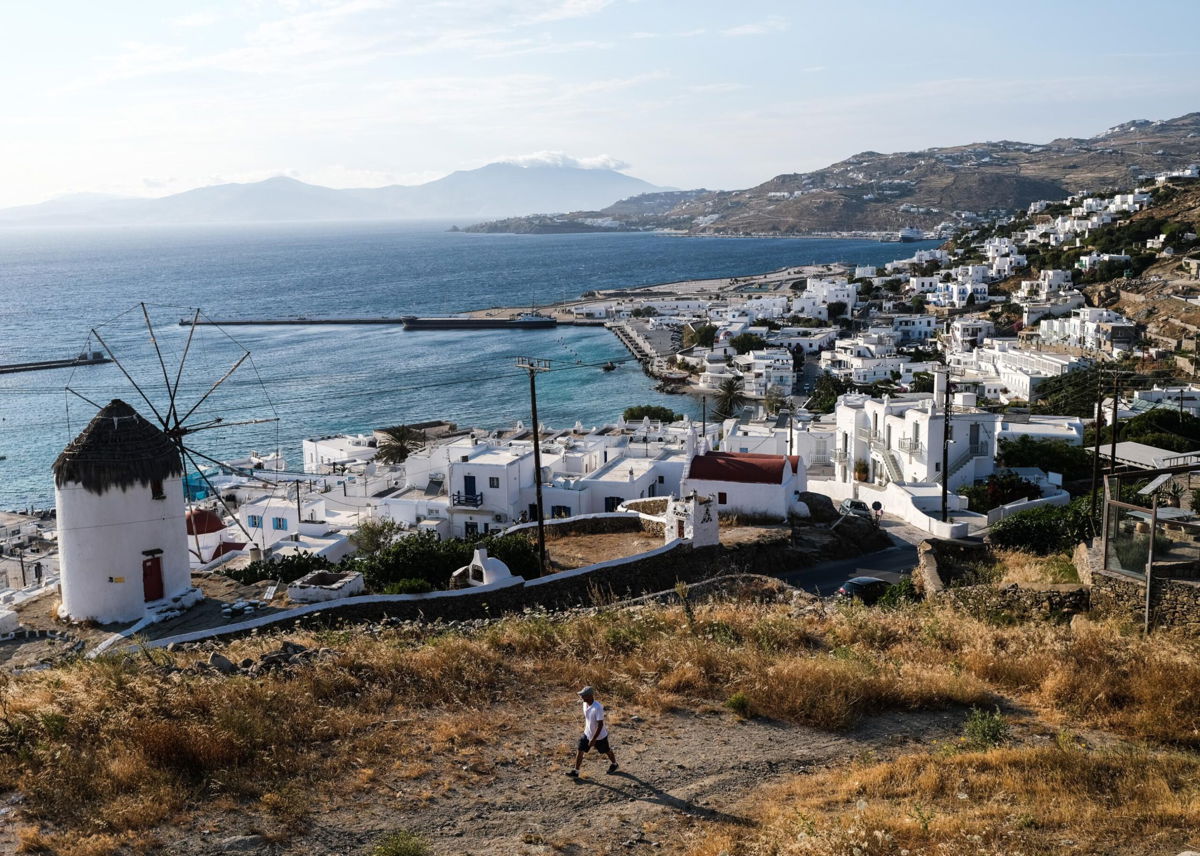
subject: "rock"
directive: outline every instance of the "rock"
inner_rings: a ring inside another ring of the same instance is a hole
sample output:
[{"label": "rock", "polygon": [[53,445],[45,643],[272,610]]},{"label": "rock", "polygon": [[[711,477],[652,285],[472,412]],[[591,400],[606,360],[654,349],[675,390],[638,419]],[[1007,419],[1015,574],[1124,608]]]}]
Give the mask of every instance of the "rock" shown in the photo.
[{"label": "rock", "polygon": [[242,660],[239,665],[241,669],[247,669],[253,666],[256,662],[251,658],[247,657]]},{"label": "rock", "polygon": [[831,499],[827,496],[812,492],[800,492],[797,499],[806,505],[812,520],[818,522],[832,522],[840,517]]},{"label": "rock", "polygon": [[266,847],[268,843],[262,835],[246,835],[242,836],[231,836],[216,843],[220,852],[247,852]]},{"label": "rock", "polygon": [[309,650],[306,646],[289,640],[282,643],[282,651],[289,655],[304,654]]},{"label": "rock", "polygon": [[232,675],[238,673],[238,668],[235,664],[222,654],[214,651],[210,656],[207,663],[223,675]]}]

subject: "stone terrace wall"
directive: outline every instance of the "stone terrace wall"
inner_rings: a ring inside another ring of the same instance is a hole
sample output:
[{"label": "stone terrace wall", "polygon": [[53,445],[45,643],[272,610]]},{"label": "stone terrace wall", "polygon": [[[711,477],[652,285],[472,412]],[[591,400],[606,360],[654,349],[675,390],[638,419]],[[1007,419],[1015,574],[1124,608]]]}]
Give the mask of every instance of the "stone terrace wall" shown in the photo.
[{"label": "stone terrace wall", "polygon": [[[1095,611],[1125,619],[1139,625],[1145,621],[1145,584],[1143,575],[1104,570],[1100,547],[1083,543],[1077,547],[1074,557],[1081,580],[1091,583],[1091,604]],[[1175,579],[1156,576],[1154,580],[1153,600],[1151,606],[1153,627],[1177,627],[1194,634],[1200,634],[1200,581],[1192,579]]]},{"label": "stone terrace wall", "polygon": [[1083,585],[1058,585],[1020,586],[1010,584],[1002,586],[979,585],[945,589],[939,596],[976,617],[994,617],[1000,615],[1025,618],[1040,617],[1050,618],[1065,615],[1087,612],[1090,606],[1089,590]]},{"label": "stone terrace wall", "polygon": [[[1181,628],[1190,633],[1200,634],[1200,582],[1193,580],[1167,579],[1156,578],[1154,582],[1153,600],[1151,605],[1153,626]],[[1140,625],[1145,619],[1145,583],[1141,577],[1099,569],[1092,569],[1092,601],[1097,611],[1123,618]]]},{"label": "stone terrace wall", "polygon": [[666,513],[670,499],[666,497],[656,497],[631,500],[621,503],[621,508],[653,516],[662,516]]},{"label": "stone terrace wall", "polygon": [[913,575],[914,585],[928,597],[940,598],[977,617],[994,617],[1000,615],[1024,618],[1039,617],[1054,617],[1088,611],[1090,607],[1089,589],[1081,585],[984,585],[954,586],[955,582],[961,578],[966,564],[985,560],[990,554],[985,544],[972,542],[935,539],[920,543],[918,567]]},{"label": "stone terrace wall", "polygon": [[787,541],[694,548],[682,541],[639,557],[570,570],[509,586],[433,593],[426,595],[364,596],[270,615],[201,633],[161,638],[148,643],[152,647],[198,639],[238,635],[275,626],[313,625],[322,626],[333,620],[376,620],[385,616],[421,620],[462,620],[493,617],[539,607],[557,609],[601,604],[666,590],[681,581],[689,583],[725,574],[755,573],[769,575],[791,563]]},{"label": "stone terrace wall", "polygon": [[[634,532],[641,531],[656,535],[663,535],[663,520],[633,511],[629,512],[614,512],[580,516],[559,520],[545,520],[546,536],[551,539],[560,537],[601,533]],[[522,533],[528,535],[535,535],[537,524],[534,522],[514,525],[505,530],[504,534]]]}]

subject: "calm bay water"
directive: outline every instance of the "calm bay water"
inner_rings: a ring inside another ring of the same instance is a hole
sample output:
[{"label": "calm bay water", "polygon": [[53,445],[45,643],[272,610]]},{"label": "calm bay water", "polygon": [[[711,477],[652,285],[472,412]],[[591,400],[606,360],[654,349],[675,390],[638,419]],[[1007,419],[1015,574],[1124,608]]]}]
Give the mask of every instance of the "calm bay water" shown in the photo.
[{"label": "calm bay water", "polygon": [[[327,224],[243,227],[0,231],[0,364],[67,357],[82,350],[95,327],[155,405],[163,412],[188,333],[177,322],[197,306],[210,318],[381,316],[449,313],[490,306],[526,306],[575,297],[587,290],[750,273],[815,262],[883,263],[926,246],[825,239],[680,238],[648,234],[600,234],[545,236],[480,235],[445,232],[446,224]],[[699,404],[689,397],[657,394],[635,364],[607,373],[586,364],[627,357],[627,353],[605,329],[564,327],[542,331],[404,331],[398,327],[310,326],[199,328],[185,362],[178,400],[189,409],[247,348],[253,357],[199,407],[189,422],[277,418],[277,422],[218,428],[195,435],[195,448],[223,459],[279,447],[293,467],[300,467],[300,440],[307,436],[437,418],[494,428],[528,417],[528,376],[512,367],[517,355],[551,359],[555,370],[539,377],[539,416],[551,426],[592,425],[610,420],[631,403],[661,403],[695,415]],[[52,500],[51,464],[58,452],[96,410],[65,387],[99,404],[120,396],[148,415],[150,408],[113,364],[0,377],[0,508],[48,505]],[[139,302],[146,302],[167,367],[165,377],[149,339]]]}]

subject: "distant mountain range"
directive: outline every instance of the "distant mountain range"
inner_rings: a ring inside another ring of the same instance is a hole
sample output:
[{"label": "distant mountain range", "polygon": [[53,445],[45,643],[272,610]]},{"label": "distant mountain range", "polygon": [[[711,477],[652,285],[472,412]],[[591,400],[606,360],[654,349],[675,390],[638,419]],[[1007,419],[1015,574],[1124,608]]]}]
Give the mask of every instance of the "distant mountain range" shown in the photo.
[{"label": "distant mountain range", "polygon": [[456,173],[422,185],[356,189],[330,189],[282,177],[254,183],[211,186],[156,199],[126,198],[82,194],[0,211],[0,225],[109,225],[390,220],[447,218],[471,222],[470,231],[546,233],[670,228],[696,234],[806,234],[837,231],[893,231],[905,227],[931,228],[955,219],[955,212],[1010,211],[1039,199],[1060,199],[1076,191],[1131,187],[1140,177],[1200,162],[1200,112],[1168,120],[1126,122],[1087,139],[1063,138],[1042,144],[1000,141],[888,154],[868,151],[814,172],[782,174],[749,189],[732,191],[676,190],[656,186],[611,169],[585,169],[577,166],[498,163]]},{"label": "distant mountain range", "polygon": [[543,212],[556,212],[602,208],[622,198],[667,190],[614,170],[555,165],[522,166],[509,163],[494,163],[477,169],[457,172],[422,185],[356,189],[331,189],[280,176],[255,183],[215,185],[155,199],[78,194],[34,205],[0,209],[0,225],[118,225],[383,220],[457,218],[473,220]]},{"label": "distant mountain range", "polygon": [[891,231],[906,227],[932,228],[954,218],[954,212],[1010,211],[1040,199],[1060,199],[1078,191],[1131,187],[1140,177],[1200,162],[1200,112],[1168,120],[1127,122],[1087,139],[1063,138],[1044,144],[999,141],[888,154],[866,151],[815,172],[782,174],[747,190],[661,193],[622,201],[603,209],[580,211],[557,217],[530,217],[472,226],[473,231],[555,232],[676,228],[694,234],[807,234],[836,231]]}]

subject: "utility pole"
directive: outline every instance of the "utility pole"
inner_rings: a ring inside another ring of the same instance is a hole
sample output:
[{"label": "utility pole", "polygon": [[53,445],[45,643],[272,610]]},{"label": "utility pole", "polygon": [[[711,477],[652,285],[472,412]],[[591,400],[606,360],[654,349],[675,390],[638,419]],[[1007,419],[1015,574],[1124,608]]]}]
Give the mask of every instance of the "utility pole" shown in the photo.
[{"label": "utility pole", "polygon": [[21,571],[22,581],[22,588],[27,587],[26,570],[23,555],[23,547],[18,547],[18,557]]},{"label": "utility pole", "polygon": [[301,499],[301,481],[295,482],[296,494],[296,505],[298,522],[297,527],[296,540],[299,541],[300,530],[300,526],[302,522]]},{"label": "utility pole", "polygon": [[1097,375],[1094,432],[1095,430],[1093,455],[1094,455],[1092,474],[1091,495],[1091,519],[1094,525],[1097,513],[1100,471],[1100,464],[1099,453],[1104,417],[1102,402],[1103,394],[1103,380],[1098,370]]},{"label": "utility pole", "polygon": [[1116,450],[1118,425],[1119,391],[1120,393],[1119,373],[1114,369],[1113,380],[1113,401],[1111,422],[1110,473],[1116,473]]},{"label": "utility pole", "polygon": [[950,476],[948,467],[949,457],[949,447],[952,429],[951,416],[951,395],[950,372],[949,366],[945,366],[943,370],[945,377],[945,381],[943,401],[943,422],[942,457],[941,468],[942,472],[941,487],[941,515],[943,523],[948,521],[948,483]]},{"label": "utility pole", "polygon": [[706,437],[706,406],[707,398],[706,396],[702,396],[702,438]]},{"label": "utility pole", "polygon": [[548,360],[520,357],[516,361],[517,367],[528,371],[530,384],[531,415],[533,427],[533,449],[534,453],[537,536],[539,556],[539,571],[544,574],[548,567],[545,540],[540,449],[540,426],[537,413],[536,386],[536,376],[538,372],[548,371],[551,367]]}]

